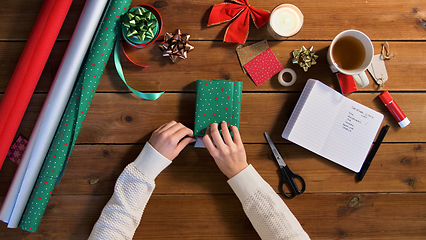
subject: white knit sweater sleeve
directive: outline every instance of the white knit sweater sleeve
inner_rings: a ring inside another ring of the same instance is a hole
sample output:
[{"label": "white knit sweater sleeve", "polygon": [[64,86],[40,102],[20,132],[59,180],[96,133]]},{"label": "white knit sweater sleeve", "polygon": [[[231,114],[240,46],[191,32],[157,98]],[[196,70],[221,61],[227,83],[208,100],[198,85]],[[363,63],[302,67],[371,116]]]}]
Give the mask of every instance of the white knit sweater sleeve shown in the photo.
[{"label": "white knit sweater sleeve", "polygon": [[146,205],[155,187],[155,177],[172,162],[158,152],[147,142],[145,146],[135,161],[129,164],[120,175],[116,183],[112,197],[103,209],[100,217],[93,228],[89,239],[132,239],[135,232],[139,224]]},{"label": "white knit sweater sleeve", "polygon": [[257,172],[251,164],[248,167],[227,181],[228,183],[234,191],[241,202],[244,210],[256,231],[262,239],[309,239],[309,237],[293,214],[291,212],[281,198],[272,188]]}]

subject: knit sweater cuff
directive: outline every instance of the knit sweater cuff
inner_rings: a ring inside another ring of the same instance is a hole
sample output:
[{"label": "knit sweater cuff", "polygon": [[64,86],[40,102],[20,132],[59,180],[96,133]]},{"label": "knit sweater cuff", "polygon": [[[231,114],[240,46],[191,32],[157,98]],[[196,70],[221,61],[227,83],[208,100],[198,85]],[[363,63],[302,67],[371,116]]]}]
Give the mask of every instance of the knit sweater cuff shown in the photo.
[{"label": "knit sweater cuff", "polygon": [[237,196],[241,200],[239,201],[243,201],[248,197],[252,196],[257,190],[264,188],[270,188],[270,185],[264,181],[262,177],[258,173],[251,164],[243,170],[232,178],[228,180],[228,183],[231,187]]},{"label": "knit sweater cuff", "polygon": [[133,162],[137,169],[146,176],[150,179],[154,180],[164,169],[172,163],[172,161],[171,161],[165,157],[155,149],[151,146],[152,145],[148,142],[147,141],[144,147],[139,155],[134,162]]}]

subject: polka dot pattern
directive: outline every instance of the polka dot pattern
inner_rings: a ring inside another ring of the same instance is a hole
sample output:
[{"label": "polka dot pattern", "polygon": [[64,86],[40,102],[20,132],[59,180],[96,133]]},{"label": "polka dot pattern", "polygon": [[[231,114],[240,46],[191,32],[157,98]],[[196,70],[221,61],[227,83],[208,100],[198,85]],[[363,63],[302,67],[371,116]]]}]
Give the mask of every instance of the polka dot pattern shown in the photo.
[{"label": "polka dot pattern", "polygon": [[239,127],[241,105],[242,93],[242,82],[229,81],[225,80],[214,80],[210,81],[200,80],[196,80],[196,100],[194,128],[194,135],[199,136],[204,136],[207,127],[213,123],[220,123],[221,121],[225,121],[231,125]]},{"label": "polka dot pattern", "polygon": [[241,65],[242,66],[243,66],[269,48],[269,46],[266,40],[264,40],[253,44],[246,47],[236,49],[237,55],[240,61]]},{"label": "polka dot pattern", "polygon": [[281,64],[273,53],[271,49],[269,48],[243,66],[245,69],[247,71],[251,78],[257,86],[259,86],[271,78],[276,74],[282,70],[283,68]]},{"label": "polka dot pattern", "polygon": [[81,128],[107,62],[112,51],[121,22],[121,18],[115,17],[124,15],[129,7],[131,0],[115,0],[110,3],[92,43],[87,58],[81,67],[78,79],[69,101],[51,145],[23,215],[19,227],[26,231],[35,232],[37,231],[46,208],[55,184],[62,175]]}]

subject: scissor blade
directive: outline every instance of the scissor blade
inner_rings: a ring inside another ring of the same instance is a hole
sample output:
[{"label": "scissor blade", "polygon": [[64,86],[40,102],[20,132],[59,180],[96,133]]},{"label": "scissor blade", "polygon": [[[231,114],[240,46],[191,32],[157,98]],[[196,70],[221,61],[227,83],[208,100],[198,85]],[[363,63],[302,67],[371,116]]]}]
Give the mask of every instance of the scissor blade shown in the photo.
[{"label": "scissor blade", "polygon": [[269,144],[276,159],[276,160],[281,167],[285,167],[286,165],[284,161],[279,153],[270,137],[266,131],[264,134],[264,135]]}]

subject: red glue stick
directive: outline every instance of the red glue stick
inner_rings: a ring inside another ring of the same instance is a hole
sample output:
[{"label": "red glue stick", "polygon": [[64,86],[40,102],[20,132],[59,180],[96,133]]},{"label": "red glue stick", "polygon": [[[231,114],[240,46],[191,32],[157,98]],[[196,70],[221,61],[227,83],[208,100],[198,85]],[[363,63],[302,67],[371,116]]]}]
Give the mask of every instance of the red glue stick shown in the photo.
[{"label": "red glue stick", "polygon": [[410,120],[408,119],[394,100],[388,91],[382,92],[379,96],[381,100],[391,113],[393,116],[398,122],[398,123],[402,129],[403,128],[410,124]]}]

